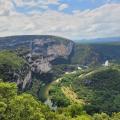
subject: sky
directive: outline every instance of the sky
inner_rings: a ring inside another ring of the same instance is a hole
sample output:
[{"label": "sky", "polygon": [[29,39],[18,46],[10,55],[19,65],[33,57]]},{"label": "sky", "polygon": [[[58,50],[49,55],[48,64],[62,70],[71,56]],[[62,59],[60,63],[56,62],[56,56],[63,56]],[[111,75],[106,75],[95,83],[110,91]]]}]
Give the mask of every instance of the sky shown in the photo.
[{"label": "sky", "polygon": [[104,38],[111,37],[120,37],[120,0],[0,0],[0,37],[6,36],[19,35],[53,35],[65,37],[71,39],[77,40],[82,39]]}]

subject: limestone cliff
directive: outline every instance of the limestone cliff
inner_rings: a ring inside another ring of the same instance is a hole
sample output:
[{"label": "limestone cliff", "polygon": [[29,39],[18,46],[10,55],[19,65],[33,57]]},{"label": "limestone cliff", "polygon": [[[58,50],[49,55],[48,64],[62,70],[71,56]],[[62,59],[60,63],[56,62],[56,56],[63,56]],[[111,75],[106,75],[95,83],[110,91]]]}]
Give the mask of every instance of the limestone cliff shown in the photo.
[{"label": "limestone cliff", "polygon": [[32,73],[30,67],[29,69],[29,65],[26,69],[25,67],[23,71],[22,68],[18,73],[14,72],[13,76],[13,80],[12,81],[16,82],[20,89],[23,90],[24,90],[30,86],[32,79]]},{"label": "limestone cliff", "polygon": [[52,66],[51,62],[59,58],[61,58],[67,60],[68,60],[70,55],[72,52],[74,43],[71,41],[67,39],[59,37],[46,35],[41,35],[43,36],[18,36],[6,37],[0,38],[0,49],[9,49],[16,50],[19,54],[20,55],[25,58],[28,62],[30,66],[32,71],[39,73],[45,73],[51,70]]},{"label": "limestone cliff", "polygon": [[58,41],[54,39],[45,39],[47,40],[41,39],[36,39],[31,42],[31,50],[30,54],[27,55],[29,59],[28,60],[30,64],[33,71],[39,72],[43,72],[45,73],[51,70],[52,67],[51,62],[56,59],[58,58],[69,59],[69,57],[72,51],[73,47],[73,42],[69,41],[66,42],[68,43],[61,42],[63,41]]}]

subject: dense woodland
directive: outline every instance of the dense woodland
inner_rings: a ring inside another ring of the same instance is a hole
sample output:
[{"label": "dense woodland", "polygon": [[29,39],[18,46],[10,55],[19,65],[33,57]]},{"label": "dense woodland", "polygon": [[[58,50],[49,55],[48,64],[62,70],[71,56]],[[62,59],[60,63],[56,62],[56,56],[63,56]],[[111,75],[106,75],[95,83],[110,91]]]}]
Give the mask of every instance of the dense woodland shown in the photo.
[{"label": "dense woodland", "polygon": [[96,113],[91,116],[91,115],[86,114],[84,107],[79,104],[75,104],[75,103],[68,106],[69,107],[60,108],[56,111],[55,112],[50,110],[50,109],[35,98],[29,94],[24,93],[22,94],[18,94],[17,91],[17,87],[15,83],[8,83],[0,82],[0,119],[3,120],[41,120],[119,120],[120,118],[120,113],[114,113],[110,116],[105,113]]}]

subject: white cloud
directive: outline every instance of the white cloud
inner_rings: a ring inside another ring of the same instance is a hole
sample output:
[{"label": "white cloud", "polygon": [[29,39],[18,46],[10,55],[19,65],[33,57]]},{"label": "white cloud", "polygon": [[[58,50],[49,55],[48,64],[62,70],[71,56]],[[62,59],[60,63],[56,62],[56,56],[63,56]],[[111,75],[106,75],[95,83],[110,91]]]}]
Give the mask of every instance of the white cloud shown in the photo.
[{"label": "white cloud", "polygon": [[61,11],[69,7],[69,5],[64,3],[65,4],[61,4],[58,9],[60,10],[58,11]]},{"label": "white cloud", "polygon": [[60,0],[47,0],[47,4],[56,4],[56,5],[60,4],[59,1]]},{"label": "white cloud", "polygon": [[11,0],[0,0],[0,15],[9,15],[11,13],[15,11],[14,6]]},{"label": "white cloud", "polygon": [[[72,39],[79,38],[88,38],[105,37],[109,37],[120,36],[120,14],[119,16],[120,10],[120,4],[107,4],[100,7],[92,10],[78,11],[73,11],[73,14],[67,14],[62,12],[54,11],[49,9],[43,12],[42,12],[35,14],[28,15],[20,14],[19,13],[13,14],[15,12],[13,4],[12,4],[8,2],[4,5],[8,4],[10,6],[8,7],[4,7],[0,6],[0,10],[3,10],[1,15],[0,18],[0,36],[18,35],[29,34],[44,34],[57,35],[67,37]],[[6,15],[3,14],[6,10],[11,11],[12,14]],[[33,11],[34,14],[37,11]]]},{"label": "white cloud", "polygon": [[32,7],[41,8],[45,8],[45,6],[47,6],[51,4],[58,5],[60,4],[58,0],[25,0],[27,1],[23,0],[14,0],[14,2],[18,7],[22,7],[25,6],[23,7],[34,8]]}]

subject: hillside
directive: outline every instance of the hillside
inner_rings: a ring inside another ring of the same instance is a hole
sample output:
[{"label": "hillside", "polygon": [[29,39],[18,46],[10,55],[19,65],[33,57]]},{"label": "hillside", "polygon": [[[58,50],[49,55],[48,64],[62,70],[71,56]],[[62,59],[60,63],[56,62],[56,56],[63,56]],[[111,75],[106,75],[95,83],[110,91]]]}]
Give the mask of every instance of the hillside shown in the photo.
[{"label": "hillside", "polygon": [[24,88],[27,87],[28,83],[29,85],[31,81],[31,74],[29,66],[25,60],[26,59],[22,59],[24,58],[18,56],[15,52],[7,51],[1,51],[0,54],[0,80],[3,80],[5,82],[16,82],[20,89],[22,90],[26,89]]},{"label": "hillside", "polygon": [[1,65],[6,64],[8,64],[9,67],[10,65],[12,69],[21,69],[23,64],[27,63],[26,62],[25,60],[18,56],[13,52],[7,51],[1,51],[0,54],[0,63]]},{"label": "hillside", "polygon": [[70,104],[75,103],[82,104],[85,108],[86,111],[90,114],[92,114],[98,112],[105,112],[109,114],[113,113],[111,112],[116,112],[120,111],[120,105],[119,100],[120,102],[120,95],[119,97],[120,91],[120,86],[119,88],[120,82],[120,66],[113,65],[113,66],[108,67],[104,67],[90,68],[86,70],[80,71],[75,72],[77,73],[72,73],[64,75],[59,82],[54,83],[49,91],[50,97],[53,101],[53,102],[59,106],[67,106]]},{"label": "hillside", "polygon": [[74,48],[74,53],[71,59],[71,63],[74,64],[78,64],[91,65],[95,65],[102,64],[107,60],[112,61],[110,62],[115,62],[119,63],[120,61],[120,55],[119,53],[120,49],[120,45],[118,41],[117,43],[115,42],[111,43],[107,43],[103,44],[105,43],[99,44],[94,43],[92,44],[87,44],[89,43],[83,44],[77,43]]}]

